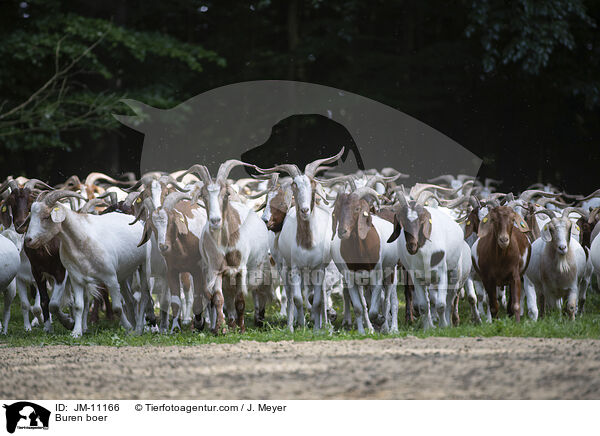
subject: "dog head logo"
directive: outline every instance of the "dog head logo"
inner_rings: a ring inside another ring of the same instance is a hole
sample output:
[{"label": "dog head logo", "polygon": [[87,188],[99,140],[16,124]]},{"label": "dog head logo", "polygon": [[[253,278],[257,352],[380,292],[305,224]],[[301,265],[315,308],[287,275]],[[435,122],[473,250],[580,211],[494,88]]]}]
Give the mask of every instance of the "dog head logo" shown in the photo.
[{"label": "dog head logo", "polygon": [[31,402],[26,402],[24,401],[11,404],[12,405],[4,405],[6,417],[6,428],[9,433],[14,433],[17,428],[30,429],[47,429],[49,425],[50,411],[41,406]]},{"label": "dog head logo", "polygon": [[345,151],[335,171],[354,172],[359,169],[392,167],[421,181],[445,173],[476,175],[482,161],[472,153],[441,133],[414,118],[388,106],[364,97],[338,89],[309,83],[288,81],[253,81],[228,85],[201,94],[171,109],[161,110],[133,100],[123,100],[135,112],[135,116],[114,115],[120,122],[144,134],[144,143],[140,165],[141,173],[158,170],[170,172],[188,168],[197,162],[207,166],[212,175],[226,159],[240,159],[264,168],[283,163],[294,163],[302,169],[309,162],[328,156],[334,156],[343,146]]}]

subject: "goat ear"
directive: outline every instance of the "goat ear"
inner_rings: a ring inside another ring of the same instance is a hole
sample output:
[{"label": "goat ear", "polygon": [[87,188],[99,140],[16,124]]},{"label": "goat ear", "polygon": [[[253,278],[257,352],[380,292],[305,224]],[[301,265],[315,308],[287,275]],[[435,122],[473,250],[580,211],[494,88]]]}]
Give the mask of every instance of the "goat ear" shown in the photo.
[{"label": "goat ear", "polygon": [[480,238],[485,237],[491,230],[492,226],[491,221],[488,214],[482,220],[479,225],[479,229],[477,234],[479,239]]},{"label": "goat ear", "polygon": [[470,213],[465,223],[464,236],[465,239],[469,238],[474,231],[475,227],[475,218],[473,213]]},{"label": "goat ear", "polygon": [[64,221],[66,217],[66,213],[64,207],[59,206],[55,205],[52,210],[50,216],[51,214],[51,218],[54,223],[60,223]]},{"label": "goat ear", "polygon": [[552,241],[552,237],[548,224],[545,224],[541,231],[541,235],[540,235],[543,241],[547,242],[547,243]]},{"label": "goat ear", "polygon": [[146,243],[147,243],[150,238],[151,234],[151,230],[150,227],[148,223],[150,219],[145,223],[143,230],[142,237],[139,243],[138,242],[138,247],[140,247]]},{"label": "goat ear", "polygon": [[430,239],[432,230],[432,220],[431,215],[427,211],[426,217],[423,223],[421,231],[425,239],[428,240]]},{"label": "goat ear", "polygon": [[390,243],[396,240],[400,235],[402,228],[400,220],[398,219],[398,215],[397,211],[394,215],[394,219],[393,223],[394,227],[394,230],[390,237],[388,238],[387,243]]},{"label": "goat ear", "polygon": [[175,222],[176,228],[178,233],[182,235],[187,235],[188,231],[188,228],[186,224],[185,220],[183,216],[176,216],[175,218]]},{"label": "goat ear", "polygon": [[0,208],[0,225],[1,223],[4,228],[9,228],[12,222],[11,215],[11,211],[7,205],[3,204]]},{"label": "goat ear", "polygon": [[520,215],[515,212],[513,213],[514,223],[515,227],[516,227],[522,232],[526,232],[530,231],[530,229],[526,222]]},{"label": "goat ear", "polygon": [[368,206],[362,209],[358,218],[358,234],[360,239],[364,240],[367,236],[372,224],[372,218],[368,210]]}]

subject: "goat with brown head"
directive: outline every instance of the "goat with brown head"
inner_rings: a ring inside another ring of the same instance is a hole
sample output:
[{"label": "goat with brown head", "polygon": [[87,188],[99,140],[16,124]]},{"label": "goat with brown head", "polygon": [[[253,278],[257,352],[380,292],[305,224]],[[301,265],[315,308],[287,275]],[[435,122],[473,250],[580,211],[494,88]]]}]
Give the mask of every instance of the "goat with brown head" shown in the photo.
[{"label": "goat with brown head", "polygon": [[524,219],[508,206],[499,206],[491,209],[488,215],[481,221],[478,234],[479,238],[473,248],[474,265],[480,276],[488,294],[492,317],[496,317],[498,312],[498,302],[496,292],[498,286],[509,285],[511,290],[511,298],[508,310],[510,314],[514,314],[516,320],[520,321],[520,302],[522,277],[527,267],[531,253],[530,244],[526,235],[530,228]]}]

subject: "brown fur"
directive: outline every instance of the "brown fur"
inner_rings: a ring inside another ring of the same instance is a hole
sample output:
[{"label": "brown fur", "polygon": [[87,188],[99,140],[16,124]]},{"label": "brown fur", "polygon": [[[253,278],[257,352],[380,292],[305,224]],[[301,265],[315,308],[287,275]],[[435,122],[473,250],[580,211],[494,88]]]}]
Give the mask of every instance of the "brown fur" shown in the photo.
[{"label": "brown fur", "polygon": [[283,188],[279,187],[277,191],[275,196],[271,199],[270,204],[270,212],[271,216],[267,224],[268,229],[274,232],[280,232],[283,226],[283,223],[289,209],[289,206],[286,200],[286,194]]},{"label": "brown fur", "polygon": [[[477,248],[477,253],[479,260],[478,264],[474,262],[474,265],[482,280],[489,297],[491,314],[495,318],[498,312],[498,302],[495,288],[509,284],[511,292],[511,303],[509,307],[509,312],[515,315],[516,322],[520,321],[520,301],[522,276],[527,267],[531,253],[529,240],[525,234],[529,229],[520,216],[515,213],[510,207],[502,206],[491,210],[485,223],[480,226],[480,236]],[[499,244],[499,238],[504,235],[509,237],[509,245],[503,249]],[[521,258],[527,252],[527,261],[523,264]],[[515,220],[519,229],[514,232]]]},{"label": "brown fur", "polygon": [[234,251],[230,251],[225,254],[225,261],[227,265],[228,266],[233,267],[237,267],[240,265],[241,259],[241,254],[239,250],[232,250]]},{"label": "brown fur", "polygon": [[350,270],[372,270],[379,261],[380,249],[380,238],[372,222],[368,203],[354,194],[341,194],[337,197],[332,218],[332,226],[333,234],[337,233],[341,240],[340,249],[341,254],[346,264]]},{"label": "brown fur", "polygon": [[307,250],[312,248],[314,244],[313,238],[312,231],[310,227],[310,220],[303,220],[297,215],[297,222],[296,241],[299,246]]}]

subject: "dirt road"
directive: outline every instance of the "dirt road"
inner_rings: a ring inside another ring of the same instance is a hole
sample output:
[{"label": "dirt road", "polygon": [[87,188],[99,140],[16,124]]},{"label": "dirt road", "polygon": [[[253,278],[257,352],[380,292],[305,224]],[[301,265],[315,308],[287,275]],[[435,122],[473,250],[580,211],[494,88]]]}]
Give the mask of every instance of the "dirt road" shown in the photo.
[{"label": "dirt road", "polygon": [[333,399],[555,399],[600,399],[600,341],[589,340],[515,338],[404,338],[384,340],[256,343],[247,342],[231,345],[209,345],[190,347],[130,347],[116,348],[96,346],[69,347],[59,346],[16,348],[0,348],[0,398],[54,399],[84,398],[95,399]]}]

